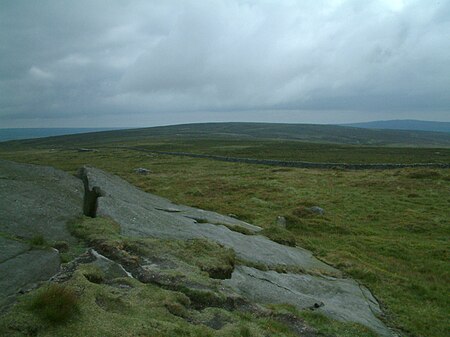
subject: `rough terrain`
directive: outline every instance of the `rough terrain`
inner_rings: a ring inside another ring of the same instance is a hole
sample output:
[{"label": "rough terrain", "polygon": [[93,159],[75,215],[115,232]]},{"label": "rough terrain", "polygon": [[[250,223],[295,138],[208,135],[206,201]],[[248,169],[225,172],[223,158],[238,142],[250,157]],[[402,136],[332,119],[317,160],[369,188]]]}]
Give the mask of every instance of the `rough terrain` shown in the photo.
[{"label": "rough terrain", "polygon": [[[382,313],[377,302],[367,289],[350,279],[344,278],[338,270],[314,258],[310,252],[299,247],[289,247],[274,242],[258,234],[260,228],[231,217],[190,207],[175,204],[166,199],[143,192],[121,179],[98,169],[87,167],[81,169],[77,178],[49,167],[20,164],[0,160],[0,228],[2,251],[0,257],[0,306],[6,310],[18,294],[42,281],[49,279],[60,271],[58,251],[50,245],[36,244],[38,237],[49,243],[65,242],[69,245],[77,241],[67,229],[66,224],[81,216],[111,219],[121,227],[113,245],[110,241],[90,240],[95,249],[90,251],[91,258],[102,269],[114,269],[117,276],[132,276],[142,282],[156,284],[166,289],[182,289],[187,293],[200,290],[213,293],[206,301],[197,304],[202,307],[218,306],[239,307],[244,303],[289,303],[300,309],[316,310],[334,319],[363,324],[383,336],[394,335],[378,318]],[[214,280],[195,276],[196,268],[157,240],[172,240],[176,242],[191,242],[198,239],[217,243],[217,250],[231,249],[237,257],[231,265],[230,274],[215,275],[211,270],[205,269]],[[63,280],[70,277],[77,267],[76,263],[73,268],[65,266],[57,279]],[[172,275],[174,271],[190,275],[181,279]]]}]

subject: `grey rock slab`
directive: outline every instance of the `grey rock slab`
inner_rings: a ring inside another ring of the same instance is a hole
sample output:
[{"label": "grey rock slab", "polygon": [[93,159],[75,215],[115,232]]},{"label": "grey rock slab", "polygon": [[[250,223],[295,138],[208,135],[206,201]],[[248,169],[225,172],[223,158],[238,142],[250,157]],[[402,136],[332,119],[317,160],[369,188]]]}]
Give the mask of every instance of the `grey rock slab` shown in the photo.
[{"label": "grey rock slab", "polygon": [[[222,224],[232,226],[237,226],[242,227],[253,233],[263,230],[258,226],[252,225],[240,220],[213,212],[182,205],[178,205],[173,203],[167,199],[139,190],[122,179],[118,177],[98,169],[90,167],[85,167],[80,171],[80,175],[86,178],[88,190],[92,190],[98,186],[104,195],[99,201],[107,197],[115,199],[122,194],[130,192],[129,195],[123,195],[122,200],[130,204],[137,205],[145,209],[157,210],[169,213],[177,213],[184,218],[190,218],[196,222],[200,219],[211,224]],[[108,206],[104,205],[103,208],[107,207],[112,207],[112,205]],[[103,207],[99,207],[100,211]],[[190,224],[193,221],[189,220]]]},{"label": "grey rock slab", "polygon": [[4,309],[6,305],[13,303],[20,290],[26,290],[34,286],[37,282],[47,280],[52,276],[58,272],[60,265],[60,260],[58,252],[52,248],[47,250],[30,250],[22,253],[1,263],[0,264],[0,310]]},{"label": "grey rock slab", "polygon": [[231,228],[238,227],[245,229],[250,233],[254,234],[262,231],[262,228],[245,222],[229,216],[225,216],[218,213],[213,212],[191,207],[185,206],[180,206],[181,214],[187,217],[203,222],[207,222],[212,224],[221,225],[226,225]]},{"label": "grey rock slab", "polygon": [[234,250],[237,256],[243,260],[272,267],[283,266],[290,266],[299,267],[307,272],[322,273],[327,273],[336,275],[340,275],[340,271],[322,262],[314,257],[311,252],[299,247],[288,247],[272,241],[265,237],[260,235],[255,235],[249,236],[234,232],[223,226],[212,228],[206,224],[199,224],[198,227],[201,228],[201,232],[203,237],[217,242]]},{"label": "grey rock slab", "polygon": [[66,228],[66,222],[82,214],[83,196],[84,190],[82,181],[62,171],[49,167],[16,163],[0,159],[0,235],[0,286],[0,310],[9,304],[13,302],[19,290],[29,288],[40,281],[47,280],[59,270],[60,260],[58,252],[54,249],[42,250],[30,250],[29,245],[13,238],[29,239],[37,235],[41,235],[48,241],[63,240],[70,243],[75,241]]},{"label": "grey rock slab", "polygon": [[[260,235],[245,235],[231,230],[225,226],[208,223],[199,223],[191,218],[193,214],[200,214],[204,219],[207,215],[212,219],[226,220],[234,223],[238,220],[210,212],[174,204],[167,200],[144,192],[131,185],[118,177],[109,174],[97,169],[85,167],[81,175],[86,178],[90,190],[97,189],[101,190],[101,196],[97,201],[97,215],[110,217],[121,225],[122,234],[130,236],[144,237],[149,236],[167,239],[183,239],[206,238],[234,249],[238,257],[251,262],[272,266],[282,265],[300,267],[306,271],[336,273],[340,273],[336,269],[314,258],[309,251],[299,248],[288,247],[274,242]],[[179,209],[181,212],[173,212],[173,209]],[[170,209],[167,212],[161,209]]]},{"label": "grey rock slab", "polygon": [[263,271],[243,266],[236,266],[231,279],[222,281],[241,295],[255,302],[264,304],[275,303],[287,303],[295,306],[299,309],[311,308],[334,319],[359,323],[370,328],[382,336],[391,336],[395,335],[376,317],[381,315],[381,310],[376,300],[367,289],[361,286],[353,280],[347,279],[315,276],[303,274],[283,274],[272,271]]},{"label": "grey rock slab", "polygon": [[0,264],[30,249],[30,247],[28,244],[15,240],[9,239],[2,237],[0,237]]},{"label": "grey rock slab", "polygon": [[72,241],[73,239],[67,230],[65,225],[67,221],[82,214],[83,196],[84,191],[82,181],[64,172],[50,167],[16,163],[4,160],[0,160],[0,200],[0,231],[13,236],[23,237],[28,239],[36,235],[43,235],[46,240],[61,240]]}]

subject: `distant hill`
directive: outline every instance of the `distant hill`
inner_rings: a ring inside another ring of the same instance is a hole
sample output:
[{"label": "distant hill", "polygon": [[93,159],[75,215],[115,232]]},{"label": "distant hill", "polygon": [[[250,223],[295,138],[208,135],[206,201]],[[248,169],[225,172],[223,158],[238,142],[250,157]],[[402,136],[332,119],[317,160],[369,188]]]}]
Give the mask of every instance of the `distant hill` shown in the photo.
[{"label": "distant hill", "polygon": [[384,129],[407,130],[425,131],[446,132],[450,132],[450,122],[437,122],[433,121],[411,120],[386,120],[382,121],[376,121],[359,123],[343,124],[341,125],[361,128],[376,129]]},{"label": "distant hill", "polygon": [[25,139],[40,138],[54,136],[72,134],[94,132],[110,130],[119,128],[0,128],[0,142],[4,141],[21,139]]},{"label": "distant hill", "polygon": [[202,138],[239,139],[274,139],[297,140],[308,142],[363,145],[386,146],[446,147],[450,147],[450,134],[441,132],[394,130],[376,130],[334,125],[262,123],[197,123],[136,129],[108,131],[46,138],[20,141],[21,144],[57,146],[61,145],[78,146],[82,144],[89,145],[122,142],[142,142],[148,139],[162,138],[167,139],[197,139]]}]

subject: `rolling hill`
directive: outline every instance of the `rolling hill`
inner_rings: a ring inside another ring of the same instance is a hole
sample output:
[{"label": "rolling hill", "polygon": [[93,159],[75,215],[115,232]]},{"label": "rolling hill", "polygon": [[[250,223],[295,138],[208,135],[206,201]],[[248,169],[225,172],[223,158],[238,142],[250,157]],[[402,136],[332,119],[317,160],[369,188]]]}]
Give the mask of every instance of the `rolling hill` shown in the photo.
[{"label": "rolling hill", "polygon": [[258,140],[259,139],[274,139],[295,140],[319,143],[329,143],[354,145],[387,146],[432,147],[450,147],[450,134],[441,132],[398,130],[375,130],[344,126],[328,125],[302,124],[260,123],[198,123],[156,127],[98,132],[57,137],[51,137],[33,140],[24,140],[19,143],[23,145],[50,145],[56,142],[65,145],[72,143],[85,144],[145,141],[145,139],[160,138],[183,139],[205,138]]},{"label": "rolling hill", "polygon": [[361,128],[372,129],[379,129],[402,130],[430,131],[439,132],[450,132],[450,122],[437,122],[433,121],[411,120],[385,120],[383,121],[377,121],[358,123],[343,124],[344,126],[348,126]]}]

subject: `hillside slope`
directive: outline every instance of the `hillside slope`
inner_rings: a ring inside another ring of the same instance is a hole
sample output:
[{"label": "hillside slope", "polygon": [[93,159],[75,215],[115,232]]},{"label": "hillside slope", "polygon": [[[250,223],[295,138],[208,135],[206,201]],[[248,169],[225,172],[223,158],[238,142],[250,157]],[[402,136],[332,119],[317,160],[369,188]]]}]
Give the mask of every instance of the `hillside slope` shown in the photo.
[{"label": "hillside slope", "polygon": [[450,122],[437,122],[433,121],[411,120],[385,120],[381,121],[375,121],[369,122],[355,123],[343,124],[343,126],[348,126],[361,128],[374,129],[381,129],[404,130],[429,131],[436,132],[450,132]]},{"label": "hillside slope", "polygon": [[20,144],[27,145],[47,145],[57,143],[64,145],[72,143],[85,144],[116,142],[134,142],[154,138],[170,138],[175,139],[211,137],[226,139],[280,139],[327,143],[367,145],[380,146],[404,146],[427,147],[450,147],[450,135],[446,133],[436,132],[396,130],[374,130],[332,125],[294,124],[260,123],[201,123],[199,124],[188,124],[135,129],[99,132],[41,139],[21,141]]}]

